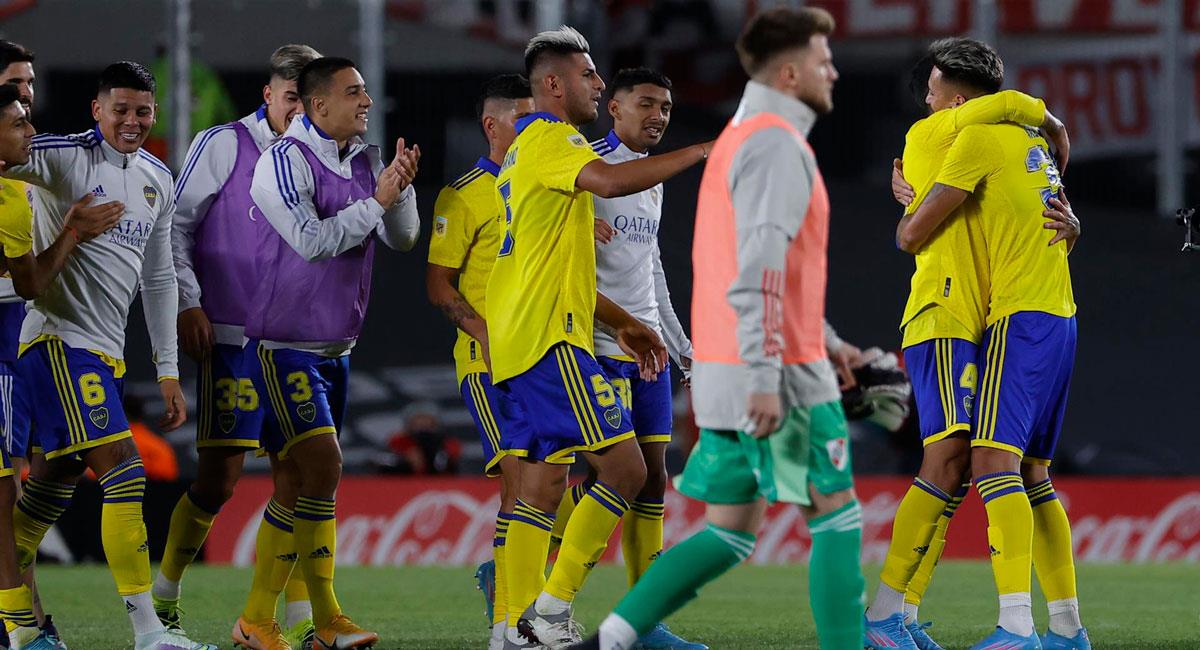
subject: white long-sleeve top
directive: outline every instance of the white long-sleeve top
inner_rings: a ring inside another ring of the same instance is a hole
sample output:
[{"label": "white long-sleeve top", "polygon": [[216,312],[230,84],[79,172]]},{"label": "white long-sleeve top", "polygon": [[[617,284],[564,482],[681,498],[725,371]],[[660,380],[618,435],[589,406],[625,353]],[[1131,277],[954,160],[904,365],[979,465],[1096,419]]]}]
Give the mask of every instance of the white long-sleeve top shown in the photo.
[{"label": "white long-sleeve top", "polygon": [[[619,305],[644,324],[654,329],[663,339],[672,358],[679,364],[681,357],[692,358],[692,346],[673,308],[661,260],[658,238],[664,187],[660,184],[642,192],[623,197],[594,199],[596,218],[605,220],[617,232],[608,244],[597,244],[597,290]],[[649,154],[635,152],[619,140],[614,131],[604,138],[592,143],[593,148],[607,163],[614,164],[644,157]],[[613,337],[596,328],[594,338],[596,356],[625,356]]]},{"label": "white long-sleeve top", "polygon": [[120,361],[124,356],[125,331],[131,302],[140,288],[158,379],[179,377],[176,326],[178,294],[170,240],[171,223],[174,212],[174,183],[171,172],[161,161],[143,150],[123,155],[102,139],[98,127],[86,132],[68,136],[36,135],[29,163],[5,169],[2,175],[27,182],[46,190],[35,194],[34,252],[39,253],[51,245],[61,231],[70,205],[86,194],[93,194],[93,205],[121,200],[126,210],[117,225],[100,236],[79,246],[47,291],[32,303],[21,330],[20,342],[25,345],[45,336],[56,336],[69,346],[97,351]]}]

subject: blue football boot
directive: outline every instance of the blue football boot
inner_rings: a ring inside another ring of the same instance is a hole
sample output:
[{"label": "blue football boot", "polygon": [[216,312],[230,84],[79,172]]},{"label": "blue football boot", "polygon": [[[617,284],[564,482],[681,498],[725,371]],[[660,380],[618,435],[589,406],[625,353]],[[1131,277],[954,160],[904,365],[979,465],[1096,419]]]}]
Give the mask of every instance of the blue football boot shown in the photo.
[{"label": "blue football boot", "polygon": [[477,569],[474,576],[476,583],[476,588],[481,591],[485,599],[485,613],[489,625],[493,622],[494,610],[495,588],[496,584],[495,575],[495,564],[494,560],[490,560],[481,564]]},{"label": "blue football boot", "polygon": [[1081,628],[1075,636],[1070,638],[1048,631],[1041,639],[1043,650],[1091,650],[1092,648],[1088,634],[1085,628]]},{"label": "blue football boot", "polygon": [[709,650],[707,645],[688,641],[678,636],[669,630],[665,624],[660,622],[648,632],[640,637],[633,649],[638,650]]},{"label": "blue football boot", "polygon": [[1042,650],[1040,639],[1036,633],[1023,637],[997,626],[993,633],[982,641],[973,646],[970,650]]},{"label": "blue football boot", "polygon": [[863,643],[864,647],[870,650],[921,650],[904,624],[904,613],[896,613],[884,619],[876,621],[871,621],[864,616],[864,636]]},{"label": "blue football boot", "polygon": [[932,626],[932,622],[927,622],[921,625],[915,622],[906,625],[906,628],[912,637],[919,650],[943,650],[945,649],[932,639],[925,630]]}]

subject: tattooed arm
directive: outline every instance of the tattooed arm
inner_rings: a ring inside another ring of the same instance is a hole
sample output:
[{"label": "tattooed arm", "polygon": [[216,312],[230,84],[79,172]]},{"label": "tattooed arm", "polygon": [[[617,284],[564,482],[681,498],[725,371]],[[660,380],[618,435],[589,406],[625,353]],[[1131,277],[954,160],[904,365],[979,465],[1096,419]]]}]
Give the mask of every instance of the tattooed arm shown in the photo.
[{"label": "tattooed arm", "polygon": [[936,182],[916,212],[903,217],[897,227],[896,238],[897,247],[906,252],[915,254],[933,234],[937,229],[965,200],[970,195],[967,191]]},{"label": "tattooed arm", "polygon": [[430,263],[427,268],[426,286],[430,302],[441,309],[448,319],[459,329],[480,342],[486,359],[490,361],[488,354],[488,342],[486,321],[468,302],[456,287],[459,270]]}]

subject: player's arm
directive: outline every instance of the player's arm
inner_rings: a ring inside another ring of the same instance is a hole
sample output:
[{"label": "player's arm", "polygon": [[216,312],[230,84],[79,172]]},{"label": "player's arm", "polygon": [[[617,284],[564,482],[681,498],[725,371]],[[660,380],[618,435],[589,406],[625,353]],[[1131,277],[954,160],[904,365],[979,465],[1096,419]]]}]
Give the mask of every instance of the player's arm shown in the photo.
[{"label": "player's arm", "polygon": [[32,253],[31,226],[30,214],[23,219],[24,227],[17,223],[15,228],[9,226],[7,215],[0,227],[0,239],[3,243],[8,268],[16,293],[26,300],[33,300],[39,297],[48,289],[78,245],[104,233],[119,221],[124,211],[124,204],[117,201],[90,207],[93,195],[87,194],[69,208],[64,220],[63,230],[49,247],[36,256]]},{"label": "player's arm", "polygon": [[397,183],[378,183],[375,196],[353,202],[329,218],[320,219],[313,202],[314,188],[313,174],[299,149],[284,140],[267,149],[256,164],[251,190],[252,198],[272,226],[289,245],[308,262],[331,258],[359,245],[380,226],[384,212],[399,203],[401,191]]},{"label": "player's arm", "polygon": [[637,360],[641,376],[645,381],[654,381],[665,366],[668,355],[666,347],[653,329],[647,326],[603,294],[598,292],[595,311],[596,326],[614,338],[622,350]]},{"label": "player's arm", "polygon": [[237,149],[237,133],[230,128],[215,127],[197,134],[190,147],[175,192],[176,206],[171,228],[171,246],[179,293],[178,335],[180,348],[196,361],[207,357],[214,343],[212,326],[200,306],[201,292],[195,273],[193,254],[195,243],[194,233],[200,226],[209,208],[232,173]]},{"label": "player's arm", "polygon": [[469,303],[457,288],[457,280],[476,235],[477,227],[469,209],[452,188],[446,187],[440,192],[434,207],[435,218],[442,224],[431,237],[426,278],[427,293],[431,303],[439,308],[454,325],[484,345],[485,358],[489,359],[487,345],[488,341],[486,321]]},{"label": "player's arm", "polygon": [[54,191],[62,185],[83,148],[64,137],[50,134],[42,134],[33,136],[32,150],[28,162],[24,164],[4,167],[0,172],[4,177],[18,180]]},{"label": "player's arm", "polygon": [[164,416],[159,420],[159,426],[165,431],[171,431],[182,425],[186,419],[186,405],[179,382],[177,322],[179,294],[171,250],[171,224],[175,209],[173,181],[168,180],[162,194],[166,198],[161,207],[145,248],[141,282],[142,301],[161,393],[165,404]]},{"label": "player's arm", "polygon": [[1074,213],[1064,191],[1060,190],[1059,196],[1049,199],[1049,206],[1042,214],[1050,220],[1044,224],[1044,228],[1057,231],[1055,235],[1047,245],[1052,246],[1060,241],[1066,241],[1068,253],[1072,252],[1081,234],[1081,228],[1080,221]]},{"label": "player's arm", "polygon": [[971,100],[952,110],[952,118],[947,124],[955,134],[970,125],[1012,122],[1041,128],[1047,139],[1054,147],[1060,171],[1064,171],[1069,159],[1070,143],[1067,130],[1063,122],[1050,112],[1043,100],[1035,98],[1015,90],[1005,90]]},{"label": "player's arm", "polygon": [[671,356],[687,375],[690,370],[693,353],[692,345],[673,307],[668,286],[663,268],[659,249],[655,246],[652,255],[654,288],[658,311],[659,320],[661,324],[666,345]]},{"label": "player's arm", "polygon": [[747,418],[742,428],[756,437],[766,436],[775,431],[782,420],[781,386],[783,347],[782,316],[786,291],[786,254],[790,242],[801,227],[811,199],[815,173],[815,161],[807,151],[780,129],[769,128],[755,133],[740,148],[731,166],[729,179],[735,217],[738,270],[736,277],[727,292],[727,298],[737,317],[736,333],[740,357],[749,370]]},{"label": "player's arm", "polygon": [[915,212],[904,216],[898,224],[896,234],[896,246],[906,252],[915,254],[945,221],[969,196],[969,192],[936,182]]},{"label": "player's arm", "polygon": [[599,159],[590,162],[580,170],[574,184],[578,189],[588,191],[600,197],[610,198],[630,195],[653,187],[707,158],[712,146],[712,142],[688,146],[666,154],[650,156],[616,164],[611,164]]},{"label": "player's arm", "polygon": [[411,183],[417,172],[420,153],[419,147],[406,148],[404,138],[398,138],[396,145],[396,154],[392,162],[377,175],[381,182],[390,183],[395,182],[401,193],[395,204],[384,212],[377,233],[383,242],[392,249],[404,252],[411,250],[415,245],[420,235],[420,224],[415,192]]}]

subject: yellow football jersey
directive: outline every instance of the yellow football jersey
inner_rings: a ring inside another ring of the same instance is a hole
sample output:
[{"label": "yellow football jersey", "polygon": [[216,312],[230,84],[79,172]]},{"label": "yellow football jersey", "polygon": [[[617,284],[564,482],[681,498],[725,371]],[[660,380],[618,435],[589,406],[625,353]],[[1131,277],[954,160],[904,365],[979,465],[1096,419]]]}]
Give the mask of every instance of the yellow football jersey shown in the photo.
[{"label": "yellow football jersey", "polygon": [[551,347],[561,341],[588,351],[593,351],[593,326],[596,296],[596,271],[593,194],[576,189],[575,180],[583,167],[599,158],[579,130],[548,113],[538,112],[517,121],[517,136],[508,151],[496,184],[505,206],[507,227],[488,285],[486,303],[494,307],[487,316],[494,384],[520,374],[536,364]]},{"label": "yellow football jersey", "polygon": [[1063,317],[1073,316],[1076,311],[1070,277],[1066,241],[1048,246],[1055,233],[1045,228],[1044,210],[1061,187],[1060,177],[1046,142],[1035,129],[1008,124],[970,126],[961,131],[945,160],[936,182],[974,193],[979,203],[991,277],[991,289],[986,322],[989,326],[1004,317],[1020,311],[1037,311]]},{"label": "yellow football jersey", "polygon": [[32,250],[32,212],[24,183],[0,178],[0,245],[3,249],[4,256],[10,258],[19,258]]},{"label": "yellow football jersey", "polygon": [[[485,156],[467,173],[440,191],[435,204],[433,229],[428,259],[431,264],[459,269],[458,290],[475,311],[486,319],[486,291],[488,282],[505,229],[503,208],[494,183],[500,167]],[[459,384],[467,374],[488,371],[478,341],[459,328],[454,355]]]},{"label": "yellow football jersey", "polygon": [[[910,294],[900,325],[903,332],[902,346],[906,347],[935,338],[958,338],[974,341],[981,340],[986,315],[989,275],[977,201],[970,197],[933,235],[915,256],[916,268],[912,278]],[[914,214],[932,187],[946,155],[962,128],[971,125],[1011,121],[1028,124],[1041,124],[1046,108],[1041,100],[1010,90],[975,98],[958,107],[939,111],[915,123],[907,133],[903,157],[905,178],[914,188],[915,198],[905,213]]]}]

